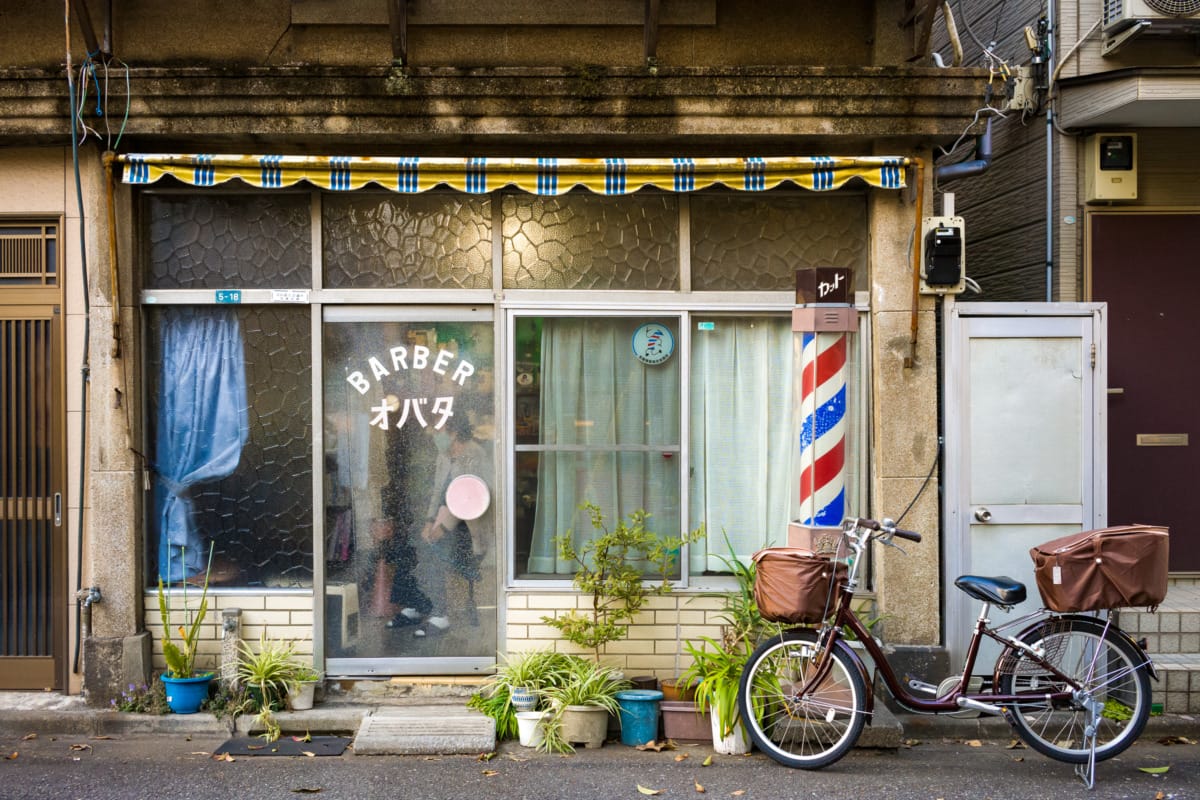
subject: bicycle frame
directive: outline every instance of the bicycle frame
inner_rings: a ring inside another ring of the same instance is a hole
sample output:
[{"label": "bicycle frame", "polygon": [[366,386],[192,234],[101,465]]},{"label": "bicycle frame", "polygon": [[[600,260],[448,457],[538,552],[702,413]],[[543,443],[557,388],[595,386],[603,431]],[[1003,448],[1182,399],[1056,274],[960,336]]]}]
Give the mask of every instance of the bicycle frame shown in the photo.
[{"label": "bicycle frame", "polygon": [[[1029,696],[1002,694],[993,691],[969,692],[968,687],[983,639],[987,637],[1008,648],[1021,650],[1046,671],[1061,679],[1068,690],[1042,694],[1041,699],[1049,703],[1068,702],[1080,684],[1043,659],[1043,654],[1021,641],[1021,635],[1031,627],[1054,615],[1041,609],[995,628],[989,627],[988,613],[992,604],[984,602],[978,616],[958,680],[945,694],[929,699],[913,694],[896,675],[886,655],[851,608],[862,553],[871,539],[869,535],[857,535],[857,527],[843,531],[843,540],[848,541],[853,554],[846,583],[840,595],[833,621],[820,627],[816,644],[823,653],[813,675],[800,690],[801,697],[826,678],[831,666],[830,654],[843,637],[842,629],[849,629],[871,657],[888,690],[899,704],[916,713],[937,714],[961,711],[964,707],[994,715],[1005,714],[1005,706]],[[850,648],[843,648],[849,652],[861,674],[869,675],[861,657]],[[1002,636],[1001,632],[1019,626],[1016,636]],[[873,711],[873,698],[868,691],[868,712]]]}]

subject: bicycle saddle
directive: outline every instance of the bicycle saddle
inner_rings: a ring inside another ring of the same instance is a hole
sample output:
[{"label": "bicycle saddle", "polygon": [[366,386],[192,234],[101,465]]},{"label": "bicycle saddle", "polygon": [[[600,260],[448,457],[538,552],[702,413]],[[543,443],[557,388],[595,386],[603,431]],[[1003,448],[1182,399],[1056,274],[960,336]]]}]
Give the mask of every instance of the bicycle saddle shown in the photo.
[{"label": "bicycle saddle", "polygon": [[956,579],[955,585],[970,596],[979,600],[1004,606],[1014,606],[1026,600],[1026,588],[1024,584],[1007,576],[987,577],[983,576],[965,575]]}]

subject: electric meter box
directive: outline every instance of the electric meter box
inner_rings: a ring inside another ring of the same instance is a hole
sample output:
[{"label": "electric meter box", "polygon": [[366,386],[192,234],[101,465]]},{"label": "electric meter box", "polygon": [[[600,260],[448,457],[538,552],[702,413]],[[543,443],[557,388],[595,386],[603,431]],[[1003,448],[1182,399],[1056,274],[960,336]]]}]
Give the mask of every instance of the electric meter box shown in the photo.
[{"label": "electric meter box", "polygon": [[1098,133],[1084,139],[1084,152],[1085,178],[1084,184],[1086,203],[1132,201],[1137,199],[1138,172],[1137,167],[1137,133]]},{"label": "electric meter box", "polygon": [[926,217],[922,223],[920,292],[924,294],[959,294],[965,290],[965,230],[963,217]]}]

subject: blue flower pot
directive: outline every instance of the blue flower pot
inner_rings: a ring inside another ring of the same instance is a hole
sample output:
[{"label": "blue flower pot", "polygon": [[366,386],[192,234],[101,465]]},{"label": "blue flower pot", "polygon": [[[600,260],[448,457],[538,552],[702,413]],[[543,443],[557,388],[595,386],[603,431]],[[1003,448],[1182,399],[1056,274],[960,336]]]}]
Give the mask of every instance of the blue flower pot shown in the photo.
[{"label": "blue flower pot", "polygon": [[164,685],[168,705],[172,712],[178,714],[188,714],[197,713],[208,695],[213,676],[211,672],[201,676],[189,678],[177,678],[164,674],[161,678]]},{"label": "blue flower pot", "polygon": [[635,690],[619,691],[616,695],[619,705],[619,712],[621,728],[620,738],[622,743],[629,746],[638,746],[657,739],[660,708],[663,692],[655,690]]}]

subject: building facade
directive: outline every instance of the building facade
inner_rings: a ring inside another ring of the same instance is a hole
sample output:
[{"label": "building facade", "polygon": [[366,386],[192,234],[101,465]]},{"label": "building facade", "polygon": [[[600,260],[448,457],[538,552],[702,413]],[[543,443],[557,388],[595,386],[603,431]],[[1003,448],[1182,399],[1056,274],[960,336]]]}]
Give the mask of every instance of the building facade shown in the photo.
[{"label": "building facade", "polygon": [[239,616],[242,636],[296,638],[330,677],[451,677],[486,673],[498,652],[566,645],[545,620],[581,605],[553,537],[591,535],[580,504],[597,503],[610,522],[644,509],[660,534],[708,531],[676,560],[674,593],[659,598],[604,655],[632,673],[679,672],[682,641],[718,631],[713,591],[730,586],[722,560],[786,541],[788,521],[814,514],[803,502],[803,336],[793,331],[797,269],[832,266],[849,270],[857,331],[841,339],[839,378],[817,405],[834,410],[843,439],[836,492],[846,514],[899,514],[928,537],[917,552],[876,558],[871,589],[892,641],[926,647],[941,645],[938,442],[935,299],[914,293],[917,231],[932,202],[932,146],[958,136],[985,100],[986,70],[929,66],[923,8],[897,2],[755,4],[711,1],[606,4],[602,11],[555,3],[215,2],[175,10],[154,2],[67,3],[67,17],[41,9],[1,12],[0,161],[7,397],[16,425],[7,439],[5,614],[0,687],[84,690],[98,703],[163,665],[155,588],[160,577],[179,604],[207,571],[213,605],[200,654],[217,662],[223,617]]}]

